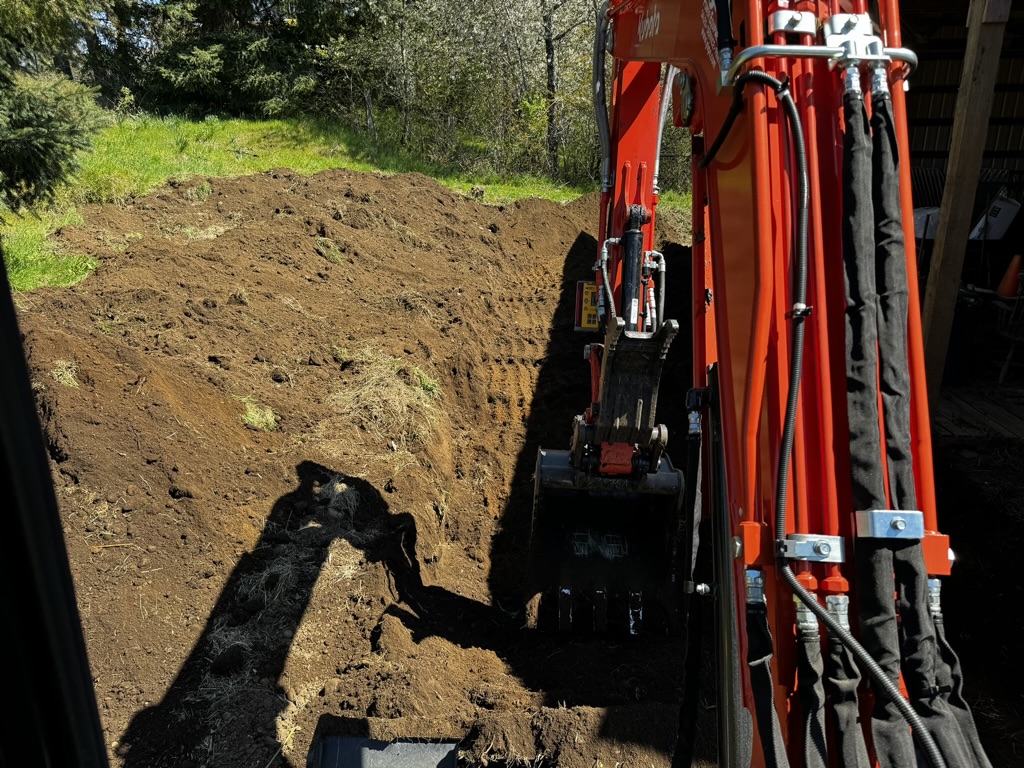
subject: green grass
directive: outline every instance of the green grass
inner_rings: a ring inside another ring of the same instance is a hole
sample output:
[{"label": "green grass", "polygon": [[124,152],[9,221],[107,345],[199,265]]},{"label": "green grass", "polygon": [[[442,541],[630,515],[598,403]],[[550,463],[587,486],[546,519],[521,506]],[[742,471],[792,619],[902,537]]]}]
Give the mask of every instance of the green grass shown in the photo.
[{"label": "green grass", "polygon": [[[54,205],[18,216],[0,209],[0,235],[3,239],[10,281],[16,290],[26,290],[45,285],[66,286],[85,278],[97,264],[89,258],[58,252],[48,237],[60,227],[81,224],[80,205],[96,203],[125,204],[169,182],[194,178],[241,176],[283,167],[305,174],[336,168],[385,173],[420,172],[458,192],[469,195],[475,186],[483,189],[484,203],[501,203],[532,196],[565,203],[593,190],[596,186],[577,187],[531,176],[501,177],[495,175],[471,176],[433,165],[397,148],[376,144],[367,135],[330,123],[296,119],[267,121],[208,118],[200,122],[183,118],[143,116],[120,119],[99,133],[92,151],[82,157],[81,169],[75,178],[58,191]],[[663,208],[688,211],[691,196],[665,191],[660,198]],[[185,198],[198,205],[211,194],[211,185],[205,181],[187,191]],[[331,260],[335,254],[324,244],[324,258]]]},{"label": "green grass", "polygon": [[67,206],[35,212],[25,212],[20,217],[0,209],[0,234],[2,238],[9,279],[14,290],[25,290],[46,285],[72,285],[88,275],[96,266],[96,262],[89,258],[78,255],[57,253],[47,237],[61,227],[80,224],[82,220],[76,208]]},{"label": "green grass", "polygon": [[59,195],[59,201],[71,204],[112,202],[123,203],[171,180],[245,175],[283,167],[307,174],[334,168],[387,173],[420,172],[464,193],[476,185],[484,186],[487,201],[503,201],[533,195],[565,201],[587,191],[529,177],[507,179],[466,177],[429,164],[400,150],[376,144],[365,135],[334,124],[297,119],[264,121],[208,118],[200,122],[174,117],[164,118],[146,117],[123,120],[101,132],[76,179]]},{"label": "green grass", "polygon": [[658,205],[659,209],[666,208],[683,212],[689,213],[692,205],[692,195],[689,191],[683,193],[672,190],[667,190],[660,193]]},{"label": "green grass", "polygon": [[279,427],[276,415],[270,407],[259,404],[250,397],[241,397],[240,401],[245,408],[241,416],[243,424],[250,429],[267,432],[276,431]]},{"label": "green grass", "polygon": [[436,398],[440,396],[441,392],[441,388],[439,382],[429,376],[421,369],[417,366],[409,365],[410,373],[414,376],[416,385],[430,398]]},{"label": "green grass", "polygon": [[[472,177],[434,166],[398,149],[377,145],[365,135],[333,124],[298,119],[265,121],[209,118],[203,121],[145,116],[122,119],[101,131],[91,152],[83,156],[77,176],[58,191],[54,205],[19,215],[0,209],[0,228],[12,286],[19,291],[46,285],[71,285],[86,276],[97,264],[88,258],[57,252],[48,237],[60,227],[82,223],[79,206],[92,203],[124,204],[170,181],[182,181],[195,177],[226,177],[259,173],[275,168],[289,168],[305,175],[334,168],[386,173],[421,172],[464,194],[476,186],[484,187],[484,202],[497,203],[533,196],[564,202],[591,190],[526,176],[512,178]],[[200,203],[210,194],[210,185],[205,182],[189,192],[191,202]]]}]

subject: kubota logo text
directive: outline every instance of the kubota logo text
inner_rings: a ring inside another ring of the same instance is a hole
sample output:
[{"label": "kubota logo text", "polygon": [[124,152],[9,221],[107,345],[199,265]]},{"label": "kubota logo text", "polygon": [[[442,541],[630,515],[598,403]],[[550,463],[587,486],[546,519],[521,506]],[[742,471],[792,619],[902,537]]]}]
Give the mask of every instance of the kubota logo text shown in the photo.
[{"label": "kubota logo text", "polygon": [[638,42],[643,42],[657,35],[660,30],[660,13],[656,5],[642,17],[639,23],[638,30]]}]

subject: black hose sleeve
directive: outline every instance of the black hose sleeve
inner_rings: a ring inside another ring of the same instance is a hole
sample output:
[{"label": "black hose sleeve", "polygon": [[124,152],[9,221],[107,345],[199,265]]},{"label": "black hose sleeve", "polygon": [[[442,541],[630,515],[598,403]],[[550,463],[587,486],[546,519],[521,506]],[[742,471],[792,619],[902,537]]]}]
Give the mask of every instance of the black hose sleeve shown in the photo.
[{"label": "black hose sleeve", "polygon": [[[891,101],[887,91],[875,91],[872,101],[872,175],[875,233],[875,269],[878,299],[877,322],[880,388],[884,414],[889,489],[893,508],[910,510],[917,508],[910,423],[910,380],[907,343],[908,291],[905,245],[901,213],[899,159]],[[948,764],[967,768],[978,766],[969,734],[960,727],[960,720],[937,684],[937,666],[941,665],[934,624],[928,606],[927,571],[921,541],[900,541],[890,543],[892,571],[895,575],[899,632],[893,615],[889,632],[899,644],[904,679],[913,707],[926,722]],[[891,592],[885,599],[891,605]]]},{"label": "black hose sleeve", "polygon": [[877,332],[880,367],[879,374],[884,415],[889,488],[893,509],[917,510],[910,422],[910,381],[907,338],[909,293],[907,279],[905,243],[901,209],[898,154],[890,96],[887,92],[874,94],[871,123],[873,147],[872,164],[875,236],[875,269],[878,299]]},{"label": "black hose sleeve", "polygon": [[[803,361],[805,336],[809,194],[806,145],[801,122],[793,99],[784,83],[765,72],[754,70],[737,77],[734,107],[742,98],[742,90],[748,82],[757,82],[773,88],[786,114],[791,133],[797,170],[798,188],[795,252],[793,262],[793,302],[795,311],[790,315],[794,324],[788,390],[783,432],[778,459],[775,498],[775,527],[777,540],[784,538],[786,528],[789,470],[792,452],[798,397]],[[850,632],[825,610],[814,596],[802,586],[786,560],[780,557],[777,562],[779,574],[798,598],[805,603],[831,633],[848,647],[857,661],[870,676],[876,693],[888,700],[910,726],[932,768],[946,768],[946,764],[933,738],[909,702],[902,696],[897,683],[892,680]],[[715,143],[719,149],[735,120],[732,108]],[[706,166],[713,154],[709,151],[701,162]],[[871,205],[869,196],[865,203]]]},{"label": "black hose sleeve", "polygon": [[834,751],[838,757],[838,764],[846,768],[873,768],[869,758],[862,728],[858,691],[861,680],[861,675],[848,647],[830,631],[828,637],[827,679],[829,684],[828,688],[835,727]]},{"label": "black hose sleeve", "polygon": [[933,622],[927,607],[927,575],[920,541],[907,541],[893,547],[893,558],[897,587],[897,607],[901,623],[900,628],[903,677],[911,702],[933,735],[941,752],[949,765],[965,768],[978,768],[956,718],[936,683],[936,663],[939,659]]},{"label": "black hose sleeve", "polygon": [[820,637],[817,622],[811,631],[799,631],[799,646],[797,650],[797,689],[799,693],[803,720],[803,747],[804,755],[803,768],[827,768],[829,764],[825,723],[826,701],[824,689],[824,664]]},{"label": "black hose sleeve", "polygon": [[770,665],[774,654],[773,642],[767,616],[767,609],[763,601],[758,604],[747,603],[747,659],[755,708],[755,714],[766,768],[789,768],[788,757],[775,704],[774,687]]},{"label": "black hose sleeve", "polygon": [[[857,600],[861,641],[891,684],[898,685],[901,661],[900,643],[894,594],[896,587],[894,576],[893,548],[887,540],[865,538],[857,540],[855,550],[855,567],[858,578]],[[915,764],[913,739],[901,714],[893,705],[882,697],[877,697],[871,718],[871,729],[877,758],[881,768],[897,768]],[[878,685],[872,679],[872,687],[877,691]]]},{"label": "black hose sleeve", "polygon": [[938,611],[933,617],[935,631],[940,657],[937,664],[937,683],[944,692],[943,697],[947,703],[956,721],[963,739],[971,754],[972,764],[982,768],[993,768],[991,763],[981,744],[971,710],[963,695],[963,678],[959,658],[946,638],[943,615]]},{"label": "black hose sleeve", "polygon": [[[843,252],[846,293],[846,362],[848,419],[850,434],[852,500],[854,510],[886,509],[888,505],[880,462],[881,448],[878,403],[879,304],[876,269],[880,253],[888,254],[897,243],[890,237],[885,237],[885,247],[876,250],[874,229],[877,198],[872,189],[879,184],[880,159],[875,157],[863,97],[859,91],[848,91],[844,96],[845,137],[844,141]],[[855,554],[856,571],[863,579],[857,594],[862,642],[891,685],[899,684],[901,657],[896,610],[893,548],[885,541],[867,539],[858,541]],[[915,761],[913,739],[894,704],[879,697],[872,713],[872,734],[879,763],[884,768],[911,765]]]},{"label": "black hose sleeve", "polygon": [[[932,768],[946,768],[946,764],[932,736],[926,729],[923,721],[910,704],[901,694],[897,684],[893,683],[879,666],[852,634],[827,613],[814,596],[803,587],[788,564],[780,561],[779,566],[779,573],[797,597],[809,607],[832,634],[850,650],[858,664],[869,673],[875,693],[887,698],[890,704],[910,726],[914,735]],[[905,765],[915,765],[911,762]]]},{"label": "black hose sleeve", "polygon": [[[876,693],[889,700],[911,727],[932,768],[945,768],[946,764],[931,735],[909,702],[902,697],[898,686],[846,629],[823,608],[815,597],[802,586],[786,560],[780,557],[778,561],[778,572],[800,600],[804,602],[827,628],[849,647],[858,661],[871,677]],[[793,308],[805,308],[806,301],[809,194],[806,145],[801,122],[794,101],[785,84],[765,72],[746,72],[737,82],[750,75],[750,81],[756,81],[773,87],[788,119],[797,167],[798,188],[795,251],[793,262]],[[803,364],[806,312],[794,311],[792,317],[794,327],[786,408],[777,468],[775,524],[776,535],[779,540],[785,536],[787,511],[789,470],[792,453],[799,389]]]},{"label": "black hose sleeve", "polygon": [[883,476],[880,465],[881,443],[879,428],[877,373],[877,304],[873,223],[874,212],[872,196],[872,147],[862,94],[848,91],[844,96],[845,134],[843,160],[843,197],[842,228],[846,294],[845,312],[847,397],[850,437],[852,497],[854,510],[886,509],[887,505]]}]

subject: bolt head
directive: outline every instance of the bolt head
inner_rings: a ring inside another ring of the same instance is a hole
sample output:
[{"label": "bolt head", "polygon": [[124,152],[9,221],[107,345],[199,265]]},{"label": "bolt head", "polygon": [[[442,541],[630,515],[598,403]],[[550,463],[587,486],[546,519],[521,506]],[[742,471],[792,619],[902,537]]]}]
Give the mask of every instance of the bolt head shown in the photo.
[{"label": "bolt head", "polygon": [[892,529],[898,531],[904,531],[907,527],[907,522],[903,518],[897,517],[892,519],[890,525]]},{"label": "bolt head", "polygon": [[823,557],[827,557],[831,553],[832,547],[830,543],[824,540],[822,540],[815,543],[813,549],[816,554]]}]

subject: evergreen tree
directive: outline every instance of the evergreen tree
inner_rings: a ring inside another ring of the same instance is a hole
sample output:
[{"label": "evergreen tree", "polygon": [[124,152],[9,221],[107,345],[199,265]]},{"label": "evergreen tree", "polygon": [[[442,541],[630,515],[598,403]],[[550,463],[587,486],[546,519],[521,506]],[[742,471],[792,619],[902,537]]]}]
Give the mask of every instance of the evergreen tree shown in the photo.
[{"label": "evergreen tree", "polygon": [[91,89],[71,81],[55,70],[61,60],[67,63],[67,53],[91,23],[92,8],[88,0],[5,0],[0,5],[0,204],[15,210],[22,205],[51,198],[56,185],[76,169],[76,154],[89,146],[91,136],[99,126],[100,114]]}]

